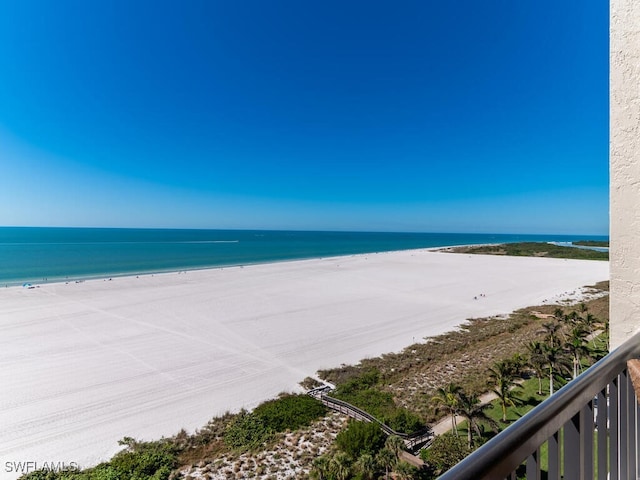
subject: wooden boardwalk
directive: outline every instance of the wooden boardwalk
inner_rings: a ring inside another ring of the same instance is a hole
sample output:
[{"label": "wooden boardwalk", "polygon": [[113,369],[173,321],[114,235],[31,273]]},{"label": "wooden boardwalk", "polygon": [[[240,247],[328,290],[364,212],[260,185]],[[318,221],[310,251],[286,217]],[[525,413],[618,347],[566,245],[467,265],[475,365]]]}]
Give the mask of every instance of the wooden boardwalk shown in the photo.
[{"label": "wooden boardwalk", "polygon": [[328,386],[322,386],[309,391],[308,394],[321,402],[329,408],[344,414],[357,420],[368,422],[377,423],[387,435],[394,435],[400,437],[404,442],[407,449],[412,452],[420,447],[425,446],[432,440],[433,436],[431,429],[428,427],[412,434],[397,432],[387,425],[373,416],[353,405],[341,400],[332,397],[328,395],[332,388]]}]

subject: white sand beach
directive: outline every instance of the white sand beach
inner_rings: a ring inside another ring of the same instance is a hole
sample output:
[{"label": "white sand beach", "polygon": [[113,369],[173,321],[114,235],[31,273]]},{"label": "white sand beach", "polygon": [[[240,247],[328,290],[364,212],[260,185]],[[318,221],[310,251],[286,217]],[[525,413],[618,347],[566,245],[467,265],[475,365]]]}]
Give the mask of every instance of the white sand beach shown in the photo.
[{"label": "white sand beach", "polygon": [[119,449],[117,441],[126,435],[146,440],[173,435],[183,427],[192,432],[218,413],[256,405],[284,390],[295,391],[298,382],[320,369],[356,362],[365,357],[398,350],[424,337],[451,330],[468,318],[507,313],[519,308],[579,294],[579,287],[609,279],[608,262],[450,254],[425,250],[417,250],[249,266],[42,285],[32,289],[17,287],[0,289],[0,478],[16,478],[19,474],[8,471],[9,462],[75,462],[85,467],[109,458]]}]

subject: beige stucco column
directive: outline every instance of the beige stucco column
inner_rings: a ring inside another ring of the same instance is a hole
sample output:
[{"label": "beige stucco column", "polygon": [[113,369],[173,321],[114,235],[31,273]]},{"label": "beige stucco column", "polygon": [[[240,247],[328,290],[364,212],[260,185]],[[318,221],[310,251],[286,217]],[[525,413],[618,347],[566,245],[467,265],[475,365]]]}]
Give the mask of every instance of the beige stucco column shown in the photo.
[{"label": "beige stucco column", "polygon": [[621,345],[633,332],[640,330],[640,0],[611,0],[610,7],[610,183],[611,289],[611,348]]}]

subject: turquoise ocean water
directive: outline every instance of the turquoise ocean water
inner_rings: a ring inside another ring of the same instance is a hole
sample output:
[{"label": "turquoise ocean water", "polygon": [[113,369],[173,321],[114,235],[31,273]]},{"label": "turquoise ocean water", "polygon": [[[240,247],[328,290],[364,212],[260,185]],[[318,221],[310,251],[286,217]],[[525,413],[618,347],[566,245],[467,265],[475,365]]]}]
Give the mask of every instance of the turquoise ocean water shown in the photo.
[{"label": "turquoise ocean water", "polygon": [[606,240],[606,236],[528,235],[482,234],[327,232],[224,230],[121,229],[75,228],[0,227],[0,284],[13,285],[28,282],[37,283],[75,279],[206,268],[218,266],[243,265],[309,258],[443,246],[528,241],[544,241],[569,242],[583,239]]}]

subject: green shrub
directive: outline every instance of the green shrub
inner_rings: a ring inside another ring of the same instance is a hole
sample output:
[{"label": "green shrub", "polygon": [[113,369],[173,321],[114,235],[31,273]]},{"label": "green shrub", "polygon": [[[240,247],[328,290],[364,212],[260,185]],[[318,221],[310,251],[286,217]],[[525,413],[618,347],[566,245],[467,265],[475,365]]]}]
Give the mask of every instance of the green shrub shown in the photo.
[{"label": "green shrub", "polygon": [[336,438],[336,444],[340,450],[344,452],[353,459],[357,459],[363,454],[369,454],[373,456],[385,445],[386,436],[378,424],[352,420],[346,429],[339,433]]},{"label": "green shrub", "polygon": [[443,473],[465,458],[471,451],[468,446],[466,439],[450,433],[446,433],[436,437],[429,448],[420,451],[420,457],[435,470],[437,474]]},{"label": "green shrub", "polygon": [[392,395],[388,392],[383,392],[376,387],[376,384],[379,379],[379,374],[377,370],[372,370],[363,373],[361,377],[353,379],[338,387],[332,396],[350,403],[366,411],[380,420],[396,407],[395,406]]},{"label": "green shrub", "polygon": [[356,377],[340,385],[337,391],[344,395],[351,395],[357,392],[369,389],[377,385],[380,379],[380,372],[376,369],[372,368],[361,373]]},{"label": "green shrub", "polygon": [[258,447],[268,440],[273,433],[273,430],[269,429],[261,417],[243,410],[238,415],[228,426],[225,433],[224,438],[225,443],[232,448],[251,449]]},{"label": "green shrub", "polygon": [[145,479],[160,480],[167,479],[172,469],[176,466],[177,450],[173,444],[165,441],[159,441],[159,442],[135,443],[127,449],[114,456],[110,463],[111,467],[120,478],[127,478],[133,480],[141,480]]},{"label": "green shrub", "polygon": [[265,402],[257,407],[252,413],[261,418],[266,427],[276,432],[283,432],[287,430],[295,430],[301,427],[310,425],[314,421],[326,414],[326,409],[322,403],[307,395],[287,395],[277,399]]},{"label": "green shrub", "polygon": [[57,472],[40,470],[20,477],[21,480],[154,480],[167,480],[171,472],[177,465],[177,448],[171,443],[165,440],[153,442],[137,442],[132,439],[128,438],[120,443],[128,446],[126,449],[118,453],[109,461],[92,468],[81,471],[63,471]]},{"label": "green shrub", "polygon": [[419,431],[425,428],[425,424],[419,416],[403,408],[396,408],[395,413],[389,418],[385,418],[383,421],[390,427],[397,432],[411,433]]},{"label": "green shrub", "polygon": [[59,480],[64,478],[61,473],[53,471],[47,470],[39,470],[21,476],[19,480]]}]

